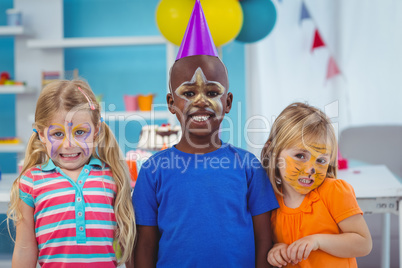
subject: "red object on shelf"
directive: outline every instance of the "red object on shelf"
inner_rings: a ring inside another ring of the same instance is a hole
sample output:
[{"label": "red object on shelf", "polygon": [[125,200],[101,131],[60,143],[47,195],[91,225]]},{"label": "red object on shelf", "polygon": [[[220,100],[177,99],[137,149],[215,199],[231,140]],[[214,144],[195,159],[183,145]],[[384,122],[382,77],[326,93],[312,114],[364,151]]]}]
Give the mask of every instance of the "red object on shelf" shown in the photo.
[{"label": "red object on shelf", "polygon": [[1,72],[0,74],[0,78],[6,80],[10,80],[10,76],[8,72]]},{"label": "red object on shelf", "polygon": [[338,169],[340,170],[349,168],[348,167],[348,160],[345,158],[343,158],[339,150],[339,147],[338,149]]}]

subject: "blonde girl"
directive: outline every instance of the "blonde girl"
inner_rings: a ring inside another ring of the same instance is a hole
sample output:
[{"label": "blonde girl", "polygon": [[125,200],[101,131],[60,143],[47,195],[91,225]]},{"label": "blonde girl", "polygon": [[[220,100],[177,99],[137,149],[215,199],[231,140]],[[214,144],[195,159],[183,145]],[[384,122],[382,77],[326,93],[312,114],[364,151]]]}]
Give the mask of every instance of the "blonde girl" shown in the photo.
[{"label": "blonde girl", "polygon": [[334,130],[329,119],[319,110],[304,103],[293,103],[284,109],[275,121],[261,155],[262,162],[269,176],[280,206],[271,216],[271,226],[273,233],[274,246],[268,253],[267,260],[273,267],[324,267],[328,268],[349,267],[357,267],[355,257],[364,256],[370,253],[372,246],[372,240],[361,210],[357,203],[353,188],[346,182],[340,179],[336,179],[337,171],[337,142]]},{"label": "blonde girl", "polygon": [[[115,267],[119,264],[129,261],[133,248],[136,231],[131,200],[128,169],[113,133],[101,117],[100,106],[88,84],[80,80],[67,81],[62,79],[47,85],[42,91],[36,104],[34,130],[28,142],[22,172],[13,184],[11,192],[11,201],[7,217],[13,220],[16,226],[16,235],[14,252],[12,262],[13,267],[35,267],[37,262],[43,267]],[[123,250],[121,258],[117,260],[113,245],[115,239]]]}]

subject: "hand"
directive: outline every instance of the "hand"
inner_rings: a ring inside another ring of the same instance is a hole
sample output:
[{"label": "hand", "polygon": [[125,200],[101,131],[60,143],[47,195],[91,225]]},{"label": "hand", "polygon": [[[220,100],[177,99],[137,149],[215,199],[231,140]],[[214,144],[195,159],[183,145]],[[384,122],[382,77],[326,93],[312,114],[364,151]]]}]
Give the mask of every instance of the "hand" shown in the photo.
[{"label": "hand", "polygon": [[287,252],[288,245],[283,243],[278,243],[273,246],[273,247],[268,253],[267,260],[271,265],[275,267],[279,267],[286,266],[290,261]]},{"label": "hand", "polygon": [[296,264],[300,262],[304,259],[307,259],[311,252],[316,250],[319,249],[319,243],[316,235],[311,235],[302,238],[294,242],[290,245],[288,246],[287,251],[287,255],[292,263]]}]

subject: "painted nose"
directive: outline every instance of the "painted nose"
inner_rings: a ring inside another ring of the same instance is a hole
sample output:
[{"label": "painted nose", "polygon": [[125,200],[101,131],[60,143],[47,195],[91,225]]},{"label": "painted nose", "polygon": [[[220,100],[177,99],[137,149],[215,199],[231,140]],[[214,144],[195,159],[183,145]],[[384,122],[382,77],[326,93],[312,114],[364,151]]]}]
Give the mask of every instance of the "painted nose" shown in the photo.
[{"label": "painted nose", "polygon": [[207,97],[202,94],[200,94],[195,101],[194,104],[199,107],[206,107],[208,106],[208,102]]},{"label": "painted nose", "polygon": [[311,167],[309,174],[311,176],[315,174],[316,172],[315,168],[313,167]]},{"label": "painted nose", "polygon": [[75,147],[76,147],[76,145],[72,137],[66,137],[65,142],[64,140],[63,146],[64,148]]}]

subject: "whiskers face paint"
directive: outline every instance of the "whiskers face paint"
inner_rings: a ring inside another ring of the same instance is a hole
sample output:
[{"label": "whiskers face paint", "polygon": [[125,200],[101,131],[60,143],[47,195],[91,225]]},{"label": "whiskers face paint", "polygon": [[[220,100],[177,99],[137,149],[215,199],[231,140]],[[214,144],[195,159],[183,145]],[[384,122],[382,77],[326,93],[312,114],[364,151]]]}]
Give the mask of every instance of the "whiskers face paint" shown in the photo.
[{"label": "whiskers face paint", "polygon": [[280,155],[280,160],[282,160],[282,164],[279,168],[283,183],[292,188],[298,193],[305,195],[322,184],[325,179],[329,165],[331,148],[328,147],[324,144],[311,144],[307,146],[300,144],[288,149],[283,150]]}]

